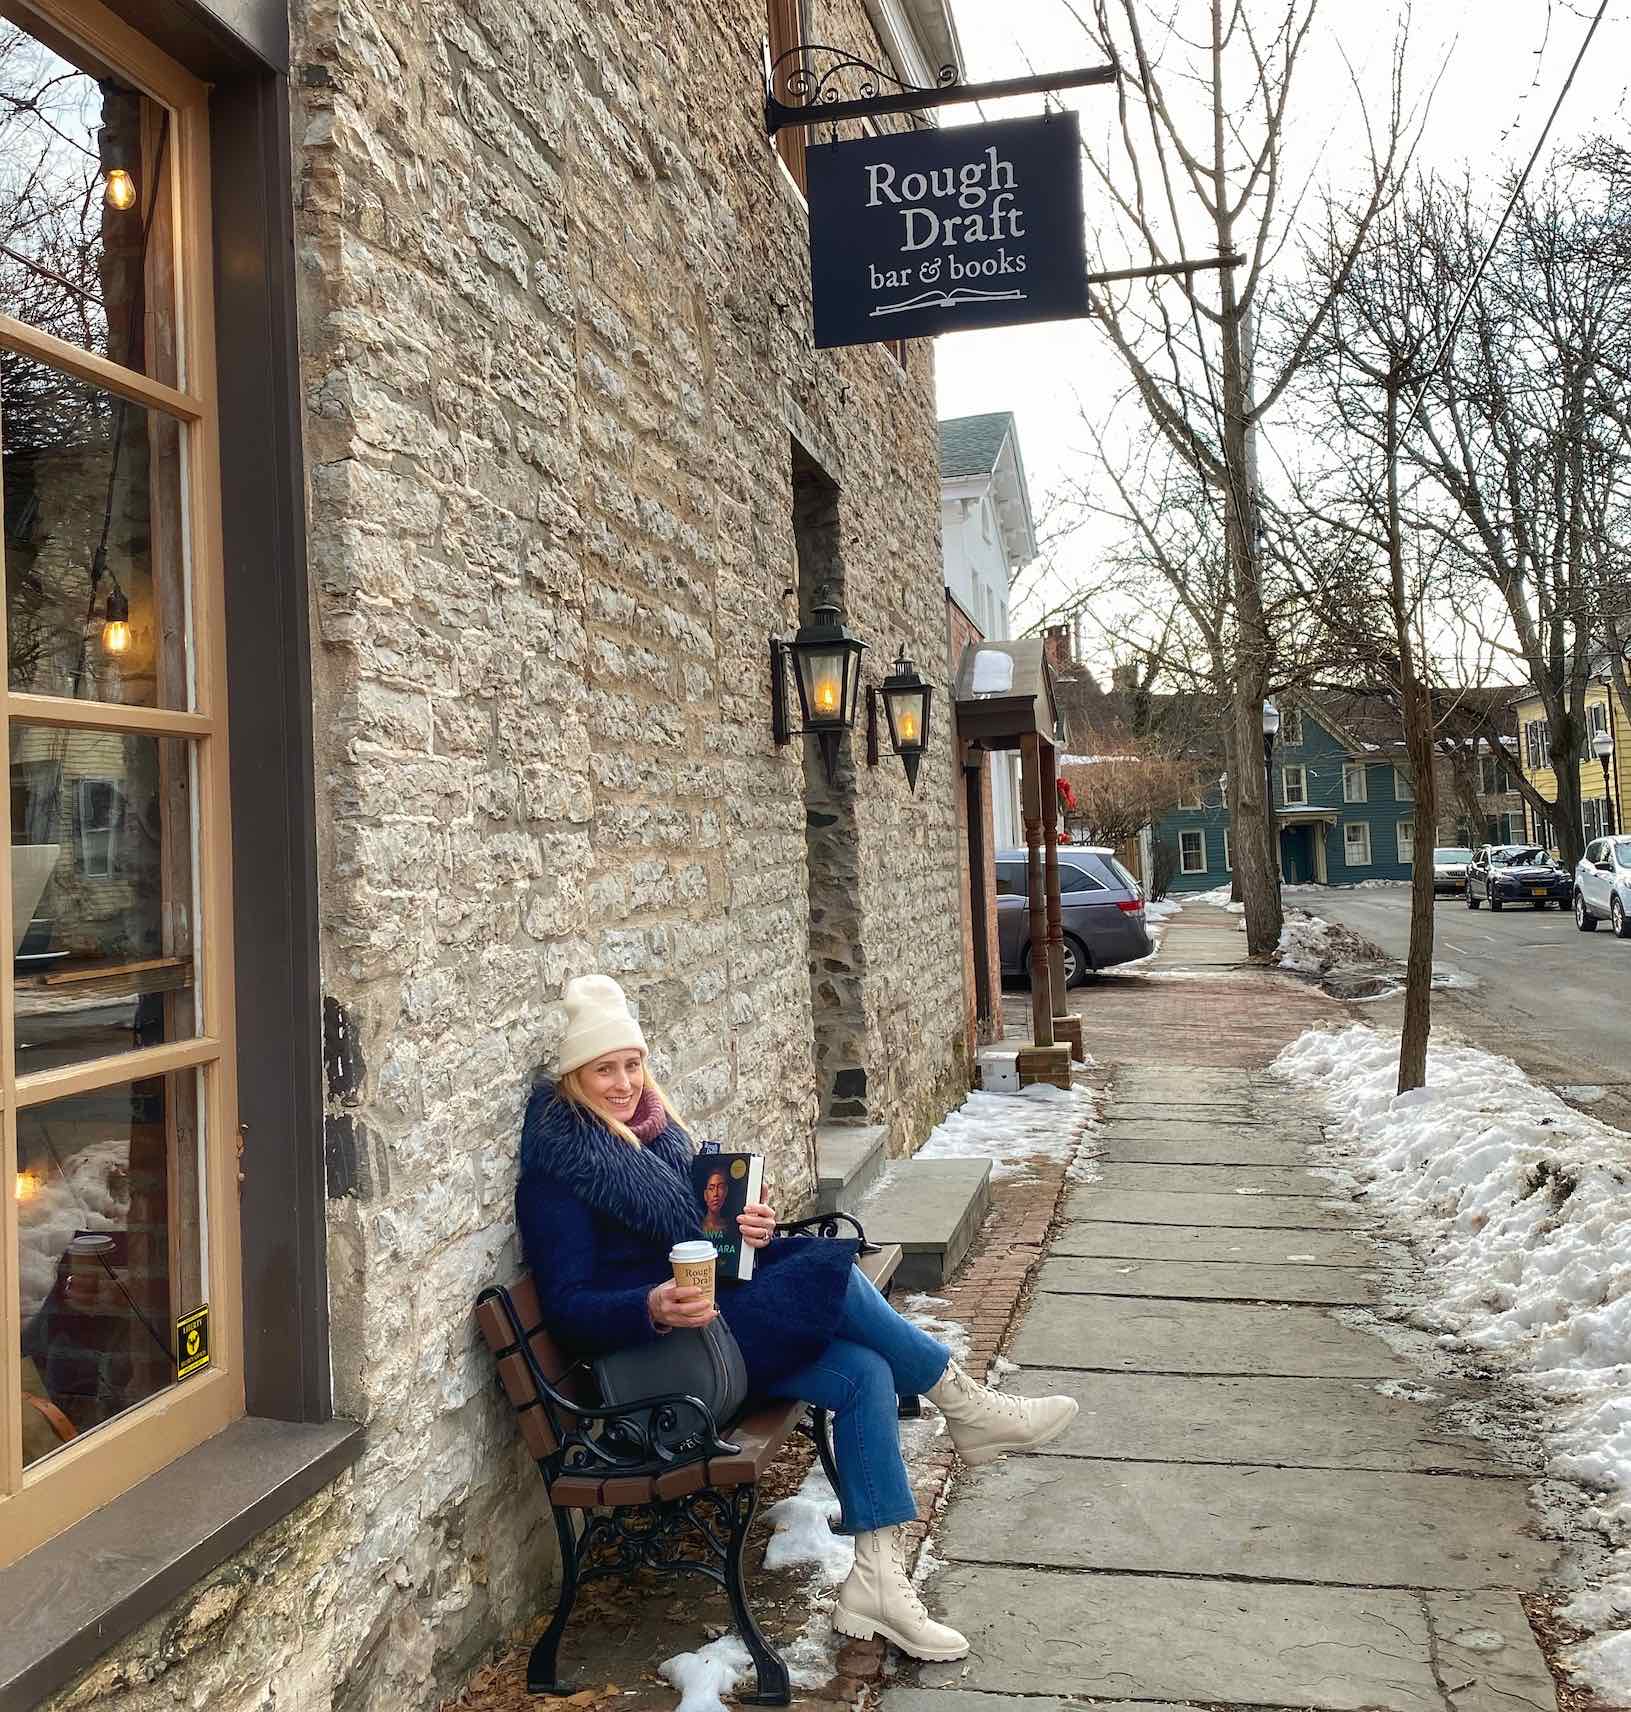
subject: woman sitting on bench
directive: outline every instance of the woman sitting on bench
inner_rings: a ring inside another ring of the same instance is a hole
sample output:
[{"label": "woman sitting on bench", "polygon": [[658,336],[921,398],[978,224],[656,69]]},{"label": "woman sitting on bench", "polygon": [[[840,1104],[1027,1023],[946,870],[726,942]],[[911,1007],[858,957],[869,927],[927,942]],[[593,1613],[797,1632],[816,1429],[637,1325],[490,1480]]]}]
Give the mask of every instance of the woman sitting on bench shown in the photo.
[{"label": "woman sitting on bench", "polygon": [[865,1639],[881,1635],[918,1660],[954,1660],[968,1653],[966,1638],[929,1618],[903,1565],[900,1526],[918,1516],[898,1438],[897,1395],[924,1394],[946,1415],[955,1449],[970,1466],[1049,1442],[1065,1430],[1079,1409],[1070,1397],[1024,1400],[981,1387],[952,1360],[946,1348],[901,1317],[855,1266],[853,1241],[774,1237],[775,1215],[767,1204],[751,1204],[737,1218],[743,1240],[758,1250],[751,1284],[721,1287],[717,1309],[702,1291],[678,1287],[670,1273],[669,1248],[701,1235],[690,1172],[692,1141],[646,1069],[646,1042],[619,985],[606,976],[571,980],[563,996],[569,1019],[550,1080],[541,1081],[530,1099],[523,1130],[517,1208],[521,1237],[550,1331],[577,1356],[595,1356],[659,1337],[674,1327],[701,1327],[721,1312],[741,1348],[753,1395],[806,1401],[833,1414],[842,1531],[856,1536],[855,1568],[838,1592],[833,1624],[840,1634]]}]

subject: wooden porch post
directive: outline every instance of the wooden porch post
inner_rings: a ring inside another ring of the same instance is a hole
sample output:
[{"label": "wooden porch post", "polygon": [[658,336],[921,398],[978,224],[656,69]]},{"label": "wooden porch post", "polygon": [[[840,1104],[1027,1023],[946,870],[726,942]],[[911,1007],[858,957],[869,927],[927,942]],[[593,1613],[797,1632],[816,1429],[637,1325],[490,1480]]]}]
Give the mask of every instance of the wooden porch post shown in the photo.
[{"label": "wooden porch post", "polygon": [[1063,952],[1062,912],[1058,858],[1058,815],[1057,750],[1052,743],[1039,743],[1041,758],[1047,923],[1049,966],[1052,995],[1062,1012],[1067,1004]]},{"label": "wooden porch post", "polygon": [[[1027,854],[1027,883],[1031,953],[1030,966],[1033,1043],[1051,1047],[1054,1042],[1051,958],[1048,953],[1048,919],[1043,850],[1043,776],[1042,745],[1039,736],[1031,732],[1022,737],[1023,809]],[[1058,878],[1055,871],[1055,897]]]}]

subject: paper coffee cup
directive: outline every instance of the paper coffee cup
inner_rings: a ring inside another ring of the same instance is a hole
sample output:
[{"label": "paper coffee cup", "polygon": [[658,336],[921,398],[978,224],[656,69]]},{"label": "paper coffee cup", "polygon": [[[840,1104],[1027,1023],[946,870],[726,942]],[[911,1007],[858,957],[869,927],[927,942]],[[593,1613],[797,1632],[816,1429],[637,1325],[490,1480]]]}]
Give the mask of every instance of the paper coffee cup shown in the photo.
[{"label": "paper coffee cup", "polygon": [[710,1303],[714,1301],[717,1252],[712,1244],[704,1239],[676,1244],[671,1250],[669,1257],[676,1283],[683,1288],[695,1288],[704,1291]]}]

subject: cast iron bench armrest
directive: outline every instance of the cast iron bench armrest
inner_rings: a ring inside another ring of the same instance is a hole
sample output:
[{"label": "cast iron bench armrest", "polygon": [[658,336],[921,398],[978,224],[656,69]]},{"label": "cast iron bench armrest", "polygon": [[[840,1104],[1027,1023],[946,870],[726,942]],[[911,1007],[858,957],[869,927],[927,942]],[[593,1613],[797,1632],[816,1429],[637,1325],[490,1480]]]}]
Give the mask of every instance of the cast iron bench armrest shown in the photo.
[{"label": "cast iron bench armrest", "polygon": [[[513,1347],[498,1352],[499,1360],[512,1353],[520,1354],[559,1445],[557,1472],[633,1474],[676,1467],[715,1456],[739,1455],[739,1446],[724,1439],[709,1407],[693,1395],[673,1393],[635,1399],[610,1407],[583,1405],[561,1392],[545,1377],[507,1289],[492,1286],[478,1297],[478,1303],[496,1299],[512,1334]],[[700,1428],[683,1442],[685,1454],[677,1454],[655,1437],[659,1431],[673,1432],[681,1409],[695,1411]],[[599,1438],[581,1429],[582,1423],[605,1423]],[[575,1419],[581,1426],[568,1428],[565,1421]],[[578,1362],[568,1373],[588,1364]]]},{"label": "cast iron bench armrest", "polygon": [[880,1246],[868,1241],[864,1228],[853,1216],[839,1212],[831,1212],[799,1220],[779,1222],[776,1228],[777,1236],[792,1236],[810,1234],[831,1238],[840,1235],[840,1225],[849,1225],[859,1241],[861,1253],[877,1253]]}]

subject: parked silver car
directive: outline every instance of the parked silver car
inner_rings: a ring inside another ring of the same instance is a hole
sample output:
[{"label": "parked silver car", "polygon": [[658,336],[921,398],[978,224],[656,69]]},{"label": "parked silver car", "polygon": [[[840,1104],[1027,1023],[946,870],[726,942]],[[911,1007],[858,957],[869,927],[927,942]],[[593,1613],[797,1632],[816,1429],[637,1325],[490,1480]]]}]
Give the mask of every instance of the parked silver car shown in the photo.
[{"label": "parked silver car", "polygon": [[1471,847],[1437,847],[1434,851],[1434,893],[1460,894],[1466,891],[1468,870],[1474,858]]},{"label": "parked silver car", "polygon": [[[1059,850],[1060,886],[1066,984],[1074,987],[1086,981],[1092,971],[1150,956],[1154,948],[1146,922],[1144,897],[1138,881],[1108,848],[1070,845]],[[1025,850],[1006,850],[996,853],[998,929],[1001,964],[1005,973],[1021,974],[1029,970],[1031,949]]]},{"label": "parked silver car", "polygon": [[1631,938],[1631,837],[1594,840],[1575,870],[1573,903],[1576,926],[1583,932],[1595,930],[1599,920],[1608,919],[1617,937]]}]

